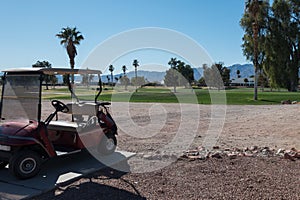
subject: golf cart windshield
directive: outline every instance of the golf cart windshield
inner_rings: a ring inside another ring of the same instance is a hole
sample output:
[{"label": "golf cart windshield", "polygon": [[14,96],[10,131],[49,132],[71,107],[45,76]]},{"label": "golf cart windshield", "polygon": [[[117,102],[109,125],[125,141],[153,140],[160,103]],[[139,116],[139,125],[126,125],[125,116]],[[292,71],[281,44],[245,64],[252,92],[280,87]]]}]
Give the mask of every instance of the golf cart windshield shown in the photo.
[{"label": "golf cart windshield", "polygon": [[[101,76],[100,78],[101,71],[97,70],[81,69],[48,68],[47,68],[29,68],[25,69],[10,69],[4,71],[2,93],[2,99],[0,103],[0,116],[1,114],[0,122],[11,121],[24,121],[33,120],[40,121],[42,109],[41,107],[42,91],[42,84],[45,84],[46,77],[54,76],[57,81],[54,85],[53,90],[45,92],[43,92],[43,97],[50,100],[55,99],[71,99],[72,102],[79,102],[79,99],[85,101],[94,101],[97,105],[97,100],[102,90],[101,85]],[[74,76],[74,85],[70,81],[70,77]],[[60,82],[58,80],[58,76],[63,76],[67,78],[65,82],[65,78],[61,77]],[[61,93],[65,92],[65,94]]]},{"label": "golf cart windshield", "polygon": [[1,101],[2,106],[1,122],[10,121],[19,121],[38,120],[38,110],[40,91],[40,74],[6,74],[4,80],[4,89],[2,92],[2,103]]}]

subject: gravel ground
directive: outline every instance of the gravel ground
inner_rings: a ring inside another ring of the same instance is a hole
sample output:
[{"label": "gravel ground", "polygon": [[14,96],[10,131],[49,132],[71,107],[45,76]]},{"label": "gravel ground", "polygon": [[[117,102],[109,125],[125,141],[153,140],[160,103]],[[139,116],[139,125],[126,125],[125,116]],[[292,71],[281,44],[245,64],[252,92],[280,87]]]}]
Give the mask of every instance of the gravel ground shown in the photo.
[{"label": "gravel ground", "polygon": [[[119,126],[118,149],[135,152],[138,154],[126,163],[132,172],[122,173],[110,168],[97,173],[39,196],[33,199],[300,199],[300,162],[298,158],[285,160],[283,156],[275,155],[258,155],[232,157],[226,156],[208,156],[204,159],[181,156],[188,150],[203,149],[212,127],[209,126],[212,121],[220,119],[220,115],[211,112],[211,107],[203,105],[184,105],[184,108],[179,108],[177,104],[130,104],[128,113],[121,102],[112,105],[112,111]],[[300,149],[300,105],[275,105],[273,106],[227,106],[225,119],[220,133],[213,144],[214,150],[209,149],[213,154],[220,149],[227,151],[235,149],[243,149],[256,147],[260,149],[270,149],[274,152],[280,150]],[[168,162],[164,168],[151,165],[156,162],[162,163],[170,158],[172,162]],[[166,146],[172,142],[177,151],[172,154]],[[185,137],[177,138],[183,132]],[[219,111],[223,112],[224,108],[220,106]],[[187,142],[187,146],[181,145]],[[140,169],[146,169],[144,173]],[[152,116],[161,116],[156,118]]]},{"label": "gravel ground", "polygon": [[111,169],[107,169],[86,178],[37,197],[34,199],[91,199],[106,199],[110,200],[115,199],[291,199],[295,200],[300,198],[299,184],[300,170],[300,161],[293,162],[276,157],[268,158],[257,157],[257,158],[242,157],[233,160],[228,158],[222,159],[213,158],[204,161],[198,160],[181,159],[161,170],[148,173],[136,174],[125,174],[119,173]]}]

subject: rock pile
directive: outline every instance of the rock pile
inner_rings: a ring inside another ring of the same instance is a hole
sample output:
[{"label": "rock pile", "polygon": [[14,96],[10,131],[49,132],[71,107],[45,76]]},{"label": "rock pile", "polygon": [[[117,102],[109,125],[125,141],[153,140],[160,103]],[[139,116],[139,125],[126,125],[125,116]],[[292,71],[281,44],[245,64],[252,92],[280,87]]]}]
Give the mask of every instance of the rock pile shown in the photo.
[{"label": "rock pile", "polygon": [[300,102],[288,100],[283,100],[285,101],[281,101],[281,104],[299,104]]},{"label": "rock pile", "polygon": [[219,159],[227,157],[230,159],[235,159],[240,156],[249,157],[274,157],[276,156],[293,161],[295,161],[300,158],[300,150],[293,148],[289,150],[281,149],[272,149],[268,147],[263,147],[253,146],[249,148],[247,147],[243,149],[237,148],[228,148],[222,149],[218,146],[214,146],[211,150],[205,149],[207,148],[202,147],[184,152],[184,154],[181,158],[186,158],[194,160],[198,159],[203,160],[211,158],[217,158]]}]

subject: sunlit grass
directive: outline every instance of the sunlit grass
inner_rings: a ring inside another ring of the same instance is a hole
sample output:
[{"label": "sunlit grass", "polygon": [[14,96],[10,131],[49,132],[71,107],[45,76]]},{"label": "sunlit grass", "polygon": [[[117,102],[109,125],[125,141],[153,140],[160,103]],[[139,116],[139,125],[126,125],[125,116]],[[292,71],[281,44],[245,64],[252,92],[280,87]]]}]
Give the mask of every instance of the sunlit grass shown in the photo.
[{"label": "sunlit grass", "polygon": [[[256,105],[279,104],[284,100],[300,101],[300,92],[274,91],[271,92],[268,88],[263,92],[259,90],[257,102],[253,100],[253,88],[243,88],[226,90],[225,93],[217,90],[181,88],[177,88],[177,92],[173,94],[173,88],[159,87],[154,87],[138,88],[138,92],[136,92],[134,87],[126,89],[117,87],[115,91],[109,87],[104,89],[98,100],[120,102],[143,102],[166,103],[188,103],[211,104],[213,98],[213,103],[235,105]],[[43,99],[70,99],[70,95],[66,87],[65,87],[42,91],[44,92]],[[93,100],[98,91],[94,88],[90,88],[78,87],[75,91],[78,96],[82,100]]]}]

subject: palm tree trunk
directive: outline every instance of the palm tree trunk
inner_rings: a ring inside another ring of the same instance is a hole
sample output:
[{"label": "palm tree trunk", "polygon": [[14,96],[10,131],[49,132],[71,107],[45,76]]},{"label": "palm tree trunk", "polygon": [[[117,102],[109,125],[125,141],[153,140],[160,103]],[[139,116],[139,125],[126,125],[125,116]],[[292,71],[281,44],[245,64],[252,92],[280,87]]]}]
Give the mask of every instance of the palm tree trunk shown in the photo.
[{"label": "palm tree trunk", "polygon": [[136,93],[137,91],[137,67],[135,67],[135,81]]},{"label": "palm tree trunk", "polygon": [[255,101],[258,100],[258,71],[256,66],[255,70],[255,74],[254,87],[254,99]]},{"label": "palm tree trunk", "polygon": [[111,71],[111,84],[113,87],[113,73]]},{"label": "palm tree trunk", "polygon": [[255,22],[253,24],[253,31],[254,47],[254,64],[255,72],[254,89],[254,99],[255,101],[258,100],[257,87],[258,89],[258,28],[257,19],[255,19]]}]

